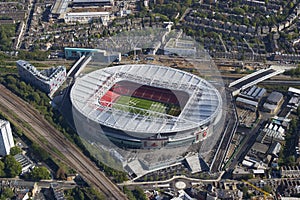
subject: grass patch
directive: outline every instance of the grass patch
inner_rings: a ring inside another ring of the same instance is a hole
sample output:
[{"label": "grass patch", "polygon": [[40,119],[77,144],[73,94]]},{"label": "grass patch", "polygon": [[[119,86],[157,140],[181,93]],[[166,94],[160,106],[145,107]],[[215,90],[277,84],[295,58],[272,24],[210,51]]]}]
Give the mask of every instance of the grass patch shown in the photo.
[{"label": "grass patch", "polygon": [[164,103],[148,100],[134,97],[126,96],[121,96],[116,102],[116,104],[112,106],[114,108],[137,114],[145,115],[149,115],[153,114],[147,111],[152,111],[158,113],[167,114],[175,116],[179,115],[181,111],[179,106]]}]

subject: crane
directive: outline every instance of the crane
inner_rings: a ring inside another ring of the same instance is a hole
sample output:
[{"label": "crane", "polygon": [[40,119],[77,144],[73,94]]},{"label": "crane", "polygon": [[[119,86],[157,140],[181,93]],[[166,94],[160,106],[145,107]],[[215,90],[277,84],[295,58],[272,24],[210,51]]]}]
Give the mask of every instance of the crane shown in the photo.
[{"label": "crane", "polygon": [[267,196],[270,196],[271,194],[265,191],[258,187],[257,187],[251,183],[245,180],[243,180],[241,181],[247,184],[256,190],[262,193],[263,193],[264,197],[264,199],[267,199]]}]

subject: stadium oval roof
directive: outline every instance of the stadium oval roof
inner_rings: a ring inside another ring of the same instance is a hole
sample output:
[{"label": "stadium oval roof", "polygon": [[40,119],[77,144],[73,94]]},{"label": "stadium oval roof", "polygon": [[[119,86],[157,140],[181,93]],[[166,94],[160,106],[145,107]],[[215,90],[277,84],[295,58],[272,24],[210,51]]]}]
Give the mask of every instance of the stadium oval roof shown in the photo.
[{"label": "stadium oval roof", "polygon": [[[221,111],[222,101],[220,94],[214,86],[205,80],[187,72],[168,67],[155,65],[143,64],[132,64],[130,65],[122,65],[100,69],[87,74],[76,80],[70,94],[73,107],[88,119],[109,127],[125,131],[140,133],[166,133],[183,131],[193,129],[209,123],[214,120]],[[173,116],[162,113],[157,113],[153,111],[146,111],[154,114],[143,115],[129,112],[111,107],[104,106],[99,103],[99,99],[116,83],[124,80],[154,87],[184,91],[189,94],[189,98],[185,105],[178,116]]]}]

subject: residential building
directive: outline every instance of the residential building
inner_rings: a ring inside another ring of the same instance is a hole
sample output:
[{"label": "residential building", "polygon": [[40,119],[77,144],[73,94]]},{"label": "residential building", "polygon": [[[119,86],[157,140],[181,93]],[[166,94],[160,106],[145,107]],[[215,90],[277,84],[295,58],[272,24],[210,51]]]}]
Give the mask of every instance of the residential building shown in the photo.
[{"label": "residential building", "polygon": [[45,92],[51,96],[64,82],[66,79],[66,69],[64,66],[52,67],[52,68],[39,71],[32,65],[26,61],[22,60],[18,60],[20,61],[17,61],[17,65],[19,76],[26,82],[33,85],[42,91]]},{"label": "residential building", "polygon": [[10,154],[10,149],[16,145],[14,145],[14,141],[13,139],[11,127],[9,121],[1,120],[0,118],[0,156],[4,156]]},{"label": "residential building", "polygon": [[7,188],[11,188],[13,190],[16,197],[12,199],[30,199],[34,198],[39,188],[37,182],[18,180],[3,180],[1,181],[0,182],[0,190],[3,191],[3,189]]},{"label": "residential building", "polygon": [[51,188],[51,189],[53,193],[56,200],[63,200],[65,199],[64,195],[63,190],[57,183],[52,183],[50,184]]},{"label": "residential building", "polygon": [[282,177],[297,178],[299,178],[300,176],[300,167],[298,166],[284,166],[280,168],[281,175]]},{"label": "residential building", "polygon": [[109,22],[110,17],[110,13],[108,12],[73,12],[71,13],[66,13],[64,19],[66,23],[77,23],[75,22],[82,23],[90,23],[92,20],[101,19],[103,25],[107,25],[108,20]]}]

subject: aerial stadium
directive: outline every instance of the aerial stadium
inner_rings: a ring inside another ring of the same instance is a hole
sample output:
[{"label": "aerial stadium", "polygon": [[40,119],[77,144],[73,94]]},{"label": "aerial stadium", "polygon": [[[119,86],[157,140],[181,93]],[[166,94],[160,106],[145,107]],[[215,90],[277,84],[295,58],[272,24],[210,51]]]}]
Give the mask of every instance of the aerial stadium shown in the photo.
[{"label": "aerial stadium", "polygon": [[164,148],[170,149],[199,142],[213,135],[210,127],[216,124],[220,120],[222,113],[222,100],[219,91],[211,84],[207,81],[190,73],[169,67],[149,64],[129,64],[103,68],[89,73],[77,79],[71,91],[70,97],[72,104],[73,118],[76,125],[77,132],[85,135],[85,139],[93,141],[109,140],[112,144],[124,149],[133,149],[150,150]]}]

